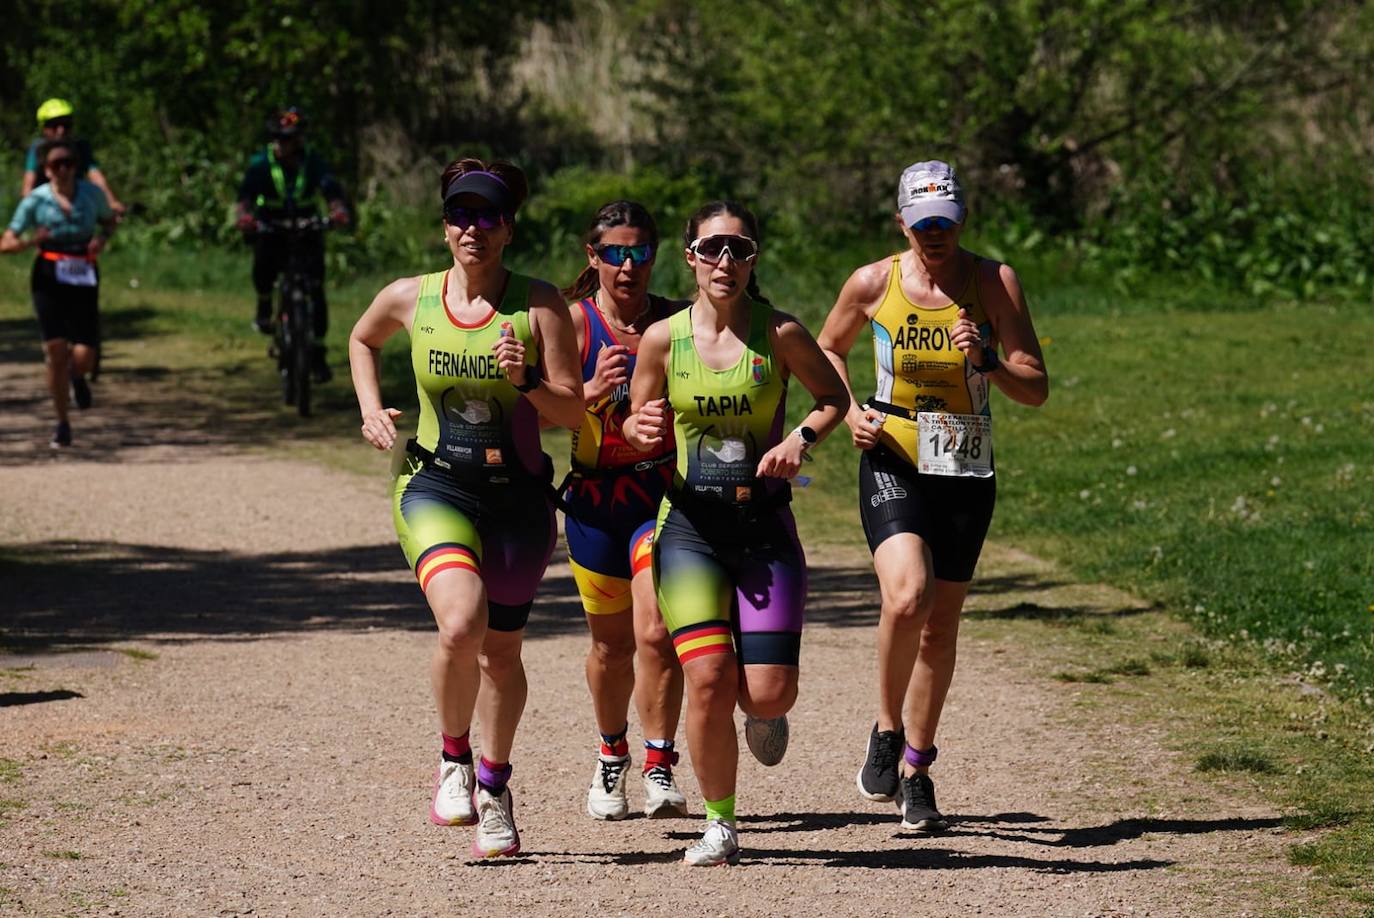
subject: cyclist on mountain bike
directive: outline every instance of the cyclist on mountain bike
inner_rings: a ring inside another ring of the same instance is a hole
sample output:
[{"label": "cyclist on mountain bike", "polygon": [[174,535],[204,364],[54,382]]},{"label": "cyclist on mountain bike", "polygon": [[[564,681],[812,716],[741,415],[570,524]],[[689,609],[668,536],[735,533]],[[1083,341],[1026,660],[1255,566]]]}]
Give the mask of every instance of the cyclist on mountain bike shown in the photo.
[{"label": "cyclist on mountain bike", "polygon": [[[318,213],[317,202],[321,196],[328,203],[330,219],[338,226],[350,222],[343,189],[323,159],[305,145],[306,118],[295,106],[272,113],[266,124],[271,143],[253,157],[239,187],[236,226],[254,241],[253,282],[258,296],[254,327],[263,334],[273,334],[272,293],[275,282],[285,265],[286,254],[277,236],[256,232],[259,224],[288,216],[304,216]],[[326,382],[333,376],[326,362],[323,341],[327,326],[327,308],[324,292],[324,245],[322,235],[315,235],[304,258],[315,292],[313,376],[319,382]]]}]

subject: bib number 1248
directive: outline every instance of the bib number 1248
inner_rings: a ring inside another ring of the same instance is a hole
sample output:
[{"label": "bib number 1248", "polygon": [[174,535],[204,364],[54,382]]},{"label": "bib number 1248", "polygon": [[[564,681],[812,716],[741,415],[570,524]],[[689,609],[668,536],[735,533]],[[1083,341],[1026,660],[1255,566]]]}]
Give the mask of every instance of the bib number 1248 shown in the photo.
[{"label": "bib number 1248", "polygon": [[918,417],[918,472],[953,477],[989,477],[993,474],[991,465],[992,447],[991,418],[983,415],[966,415],[937,412],[919,412]]}]

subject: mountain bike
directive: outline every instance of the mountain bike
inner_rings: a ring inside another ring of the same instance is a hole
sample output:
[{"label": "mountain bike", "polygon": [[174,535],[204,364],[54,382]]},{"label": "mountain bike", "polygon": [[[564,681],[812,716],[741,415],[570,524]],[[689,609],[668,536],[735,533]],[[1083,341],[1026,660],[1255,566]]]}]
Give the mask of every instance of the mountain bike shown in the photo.
[{"label": "mountain bike", "polygon": [[287,251],[283,268],[277,282],[273,353],[277,358],[284,404],[295,406],[301,418],[311,415],[312,364],[315,346],[314,315],[319,305],[321,279],[313,276],[308,266],[309,253],[318,248],[318,236],[333,226],[328,219],[316,215],[288,216],[257,221],[257,232],[277,238]]}]

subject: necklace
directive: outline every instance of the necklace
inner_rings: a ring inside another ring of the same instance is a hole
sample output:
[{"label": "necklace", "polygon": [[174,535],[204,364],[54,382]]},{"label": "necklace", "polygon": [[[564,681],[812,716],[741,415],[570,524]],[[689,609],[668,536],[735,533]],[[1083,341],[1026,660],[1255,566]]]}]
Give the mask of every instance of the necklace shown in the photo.
[{"label": "necklace", "polygon": [[598,294],[597,306],[604,320],[615,329],[624,333],[635,333],[635,325],[650,311],[651,299],[646,295],[644,305],[638,313],[626,323],[622,325],[609,311],[603,308]]}]

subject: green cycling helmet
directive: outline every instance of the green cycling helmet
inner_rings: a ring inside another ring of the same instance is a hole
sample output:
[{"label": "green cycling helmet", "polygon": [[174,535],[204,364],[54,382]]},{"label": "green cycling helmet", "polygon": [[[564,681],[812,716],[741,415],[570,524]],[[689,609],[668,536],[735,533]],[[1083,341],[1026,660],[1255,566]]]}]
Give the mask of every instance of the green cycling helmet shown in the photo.
[{"label": "green cycling helmet", "polygon": [[36,113],[38,125],[42,126],[49,121],[60,118],[74,116],[74,108],[68,101],[58,98],[50,98],[40,105]]}]

